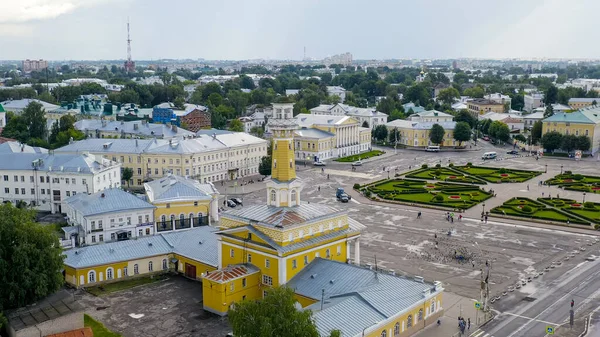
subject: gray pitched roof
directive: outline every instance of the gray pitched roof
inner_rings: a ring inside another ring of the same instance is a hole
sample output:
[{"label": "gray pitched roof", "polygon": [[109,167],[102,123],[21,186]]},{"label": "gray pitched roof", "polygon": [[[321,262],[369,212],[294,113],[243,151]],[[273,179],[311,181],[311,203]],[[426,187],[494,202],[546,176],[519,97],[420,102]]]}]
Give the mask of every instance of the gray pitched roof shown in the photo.
[{"label": "gray pitched roof", "polygon": [[88,154],[58,154],[36,153],[12,153],[3,153],[0,162],[0,169],[7,170],[32,170],[35,161],[38,171],[48,172],[52,171],[76,173],[96,173],[112,165],[117,164],[104,158],[96,158],[96,156]]},{"label": "gray pitched roof", "polygon": [[140,237],[134,240],[119,241],[71,249],[64,252],[66,256],[64,264],[76,268],[84,268],[99,265],[145,258],[151,256],[175,253],[215,267],[218,265],[216,228],[208,226],[188,229],[151,236]]},{"label": "gray pitched roof", "polygon": [[65,200],[65,202],[84,216],[109,213],[112,212],[121,212],[131,210],[155,208],[153,205],[132,194],[117,188],[113,188],[91,194],[78,194]]},{"label": "gray pitched roof", "polygon": [[310,204],[302,203],[302,204],[290,207],[279,207],[267,205],[253,205],[231,210],[221,215],[224,217],[230,217],[236,219],[257,222],[262,225],[271,226],[288,226],[325,218],[337,216],[344,212],[330,206],[322,204]]},{"label": "gray pitched roof", "polygon": [[336,136],[334,134],[326,131],[321,130],[314,128],[306,128],[302,128],[297,130],[295,130],[295,134],[300,137],[307,138],[319,138],[317,139],[323,138]]},{"label": "gray pitched roof", "polygon": [[10,141],[0,144],[0,154],[11,153],[47,153],[48,151],[47,149],[39,147],[34,147],[14,141]]},{"label": "gray pitched roof", "polygon": [[211,200],[213,194],[218,194],[218,192],[212,184],[210,183],[201,184],[196,180],[174,175],[169,175],[160,179],[144,184],[144,186],[150,202],[182,201],[185,200]]},{"label": "gray pitched roof", "polygon": [[79,130],[90,132],[100,131],[101,132],[122,132],[128,134],[134,134],[142,137],[173,138],[173,137],[194,136],[193,132],[178,127],[174,128],[163,124],[146,123],[141,121],[130,121],[126,122],[122,121],[106,121],[98,120],[84,119],[75,123],[75,128]]},{"label": "gray pitched roof", "polygon": [[[324,310],[316,312],[314,316],[317,327],[321,335],[327,335],[334,325],[337,329],[342,329],[342,335],[353,336],[361,332],[363,328],[371,326],[376,322],[393,316],[408,309],[424,299],[424,291],[441,292],[441,286],[436,291],[436,285],[410,278],[382,273],[358,266],[320,258],[316,258],[306,267],[291,279],[286,285],[291,288],[298,294],[318,300],[322,298],[324,289]],[[319,302],[308,308],[318,310],[321,304]]]}]

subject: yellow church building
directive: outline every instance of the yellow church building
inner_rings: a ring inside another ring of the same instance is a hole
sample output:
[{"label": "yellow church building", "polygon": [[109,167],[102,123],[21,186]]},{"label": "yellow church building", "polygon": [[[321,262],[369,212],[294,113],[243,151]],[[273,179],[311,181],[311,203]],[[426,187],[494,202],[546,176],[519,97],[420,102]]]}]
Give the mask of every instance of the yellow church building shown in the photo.
[{"label": "yellow church building", "polygon": [[293,114],[293,104],[274,104],[274,118],[269,120],[269,128],[273,135],[272,179],[266,184],[267,202],[263,205],[246,206],[222,214],[217,235],[217,270],[203,274],[203,309],[224,316],[230,307],[239,301],[261,299],[269,287],[286,285],[294,289],[299,308],[313,310],[316,324],[320,334],[326,337],[332,329],[340,329],[343,336],[358,336],[365,330],[364,336],[408,336],[437,320],[443,314],[442,303],[443,289],[440,282],[428,283],[421,278],[407,278],[360,267],[360,234],[366,227],[348,216],[347,212],[322,204],[302,203],[300,197],[302,184],[296,176],[294,156],[294,133],[298,126]]}]

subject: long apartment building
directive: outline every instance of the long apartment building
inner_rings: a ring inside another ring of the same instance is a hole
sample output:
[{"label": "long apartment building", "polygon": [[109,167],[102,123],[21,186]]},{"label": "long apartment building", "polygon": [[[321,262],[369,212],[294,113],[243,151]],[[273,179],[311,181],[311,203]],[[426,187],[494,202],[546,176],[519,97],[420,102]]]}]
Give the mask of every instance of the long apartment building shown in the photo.
[{"label": "long apartment building", "polygon": [[88,139],[75,142],[54,151],[58,153],[66,153],[75,154],[87,152],[97,155],[102,155],[133,170],[133,175],[129,185],[136,187],[143,188],[143,183],[161,178],[169,173],[193,178],[203,183],[235,179],[258,174],[258,167],[262,157],[267,155],[267,141],[244,133],[215,130],[200,131],[195,138],[166,140],[156,139]]},{"label": "long apartment building", "polygon": [[39,148],[34,148],[22,145],[15,142],[8,142],[0,145],[0,181],[2,182],[0,190],[0,201],[16,204],[23,202],[37,209],[62,213],[64,200],[74,195],[85,193],[92,193],[121,186],[121,164],[107,159],[84,152],[76,154],[50,154]]}]

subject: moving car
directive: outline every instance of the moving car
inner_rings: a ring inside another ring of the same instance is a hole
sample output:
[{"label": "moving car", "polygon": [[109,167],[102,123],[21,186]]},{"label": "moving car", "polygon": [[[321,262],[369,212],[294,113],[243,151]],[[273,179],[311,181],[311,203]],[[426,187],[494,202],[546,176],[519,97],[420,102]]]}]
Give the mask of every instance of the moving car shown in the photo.
[{"label": "moving car", "polygon": [[495,159],[497,157],[497,153],[495,152],[487,152],[483,154],[482,159],[484,160],[491,159]]},{"label": "moving car", "polygon": [[238,205],[242,205],[242,200],[239,198],[231,198],[230,200],[237,204]]},{"label": "moving car", "polygon": [[426,151],[429,152],[438,152],[440,151],[440,147],[438,146],[427,146]]},{"label": "moving car", "polygon": [[325,163],[320,161],[317,161],[312,165],[317,166],[326,166],[326,165]]},{"label": "moving car", "polygon": [[351,198],[348,194],[346,194],[343,188],[338,188],[336,191],[336,198],[340,201],[344,203],[345,203],[352,199]]},{"label": "moving car", "polygon": [[352,166],[362,166],[362,161],[358,160],[358,161],[352,163]]},{"label": "moving car", "polygon": [[519,153],[519,151],[515,149],[513,150],[507,151],[507,154],[514,155],[520,154]]},{"label": "moving car", "polygon": [[484,136],[482,139],[485,141],[489,141],[491,139],[487,136]]},{"label": "moving car", "polygon": [[228,207],[232,208],[236,207],[237,204],[233,201],[231,200],[227,200],[226,203]]}]

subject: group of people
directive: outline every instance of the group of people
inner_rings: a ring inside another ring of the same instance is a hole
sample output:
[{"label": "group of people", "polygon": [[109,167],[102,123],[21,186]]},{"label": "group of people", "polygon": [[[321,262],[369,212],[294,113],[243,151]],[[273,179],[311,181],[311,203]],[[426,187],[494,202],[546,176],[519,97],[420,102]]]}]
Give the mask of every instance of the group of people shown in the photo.
[{"label": "group of people", "polygon": [[463,317],[458,316],[458,326],[461,332],[464,333],[465,329],[470,330],[471,323],[469,317],[466,322]]},{"label": "group of people", "polygon": [[[455,214],[452,212],[446,212],[446,219],[447,221],[452,223],[454,222],[454,218]],[[461,221],[462,219],[462,214],[459,214],[458,216],[458,220]]]}]

